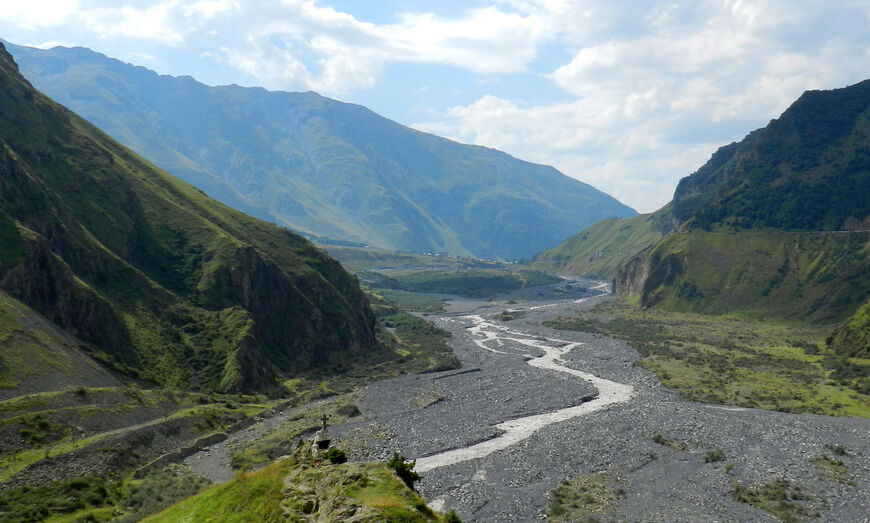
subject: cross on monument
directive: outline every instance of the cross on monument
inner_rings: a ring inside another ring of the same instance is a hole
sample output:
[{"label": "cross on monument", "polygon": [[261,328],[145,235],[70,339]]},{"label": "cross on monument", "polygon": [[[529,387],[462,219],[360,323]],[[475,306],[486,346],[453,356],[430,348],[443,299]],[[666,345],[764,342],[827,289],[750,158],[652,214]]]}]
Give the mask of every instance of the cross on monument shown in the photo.
[{"label": "cross on monument", "polygon": [[322,429],[325,430],[326,430],[327,426],[327,421],[329,417],[325,413],[322,417],[322,425],[323,423]]}]

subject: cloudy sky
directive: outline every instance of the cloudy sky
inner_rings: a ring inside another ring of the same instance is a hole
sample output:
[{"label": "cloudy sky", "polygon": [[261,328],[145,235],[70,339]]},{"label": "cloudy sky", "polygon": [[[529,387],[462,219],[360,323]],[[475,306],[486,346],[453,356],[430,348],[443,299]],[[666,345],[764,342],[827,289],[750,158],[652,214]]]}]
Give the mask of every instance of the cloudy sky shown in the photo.
[{"label": "cloudy sky", "polygon": [[699,0],[695,1],[587,0],[377,0],[0,0],[0,37],[15,43],[42,47],[80,45],[165,74],[190,75],[207,84],[257,85],[276,90],[313,90],[330,97],[361,104],[403,124],[465,142],[496,148],[530,161],[553,165],[568,175],[590,183],[643,212],[655,210],[669,200],[677,181],[700,166],[717,147],[738,139],[776,117],[805,90],[842,87],[870,77],[870,0]]}]

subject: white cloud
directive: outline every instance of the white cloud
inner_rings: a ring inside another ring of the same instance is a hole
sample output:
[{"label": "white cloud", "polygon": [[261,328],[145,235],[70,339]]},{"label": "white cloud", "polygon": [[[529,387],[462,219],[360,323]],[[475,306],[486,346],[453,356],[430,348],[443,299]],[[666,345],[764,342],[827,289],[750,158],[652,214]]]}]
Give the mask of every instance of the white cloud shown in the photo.
[{"label": "white cloud", "polygon": [[[553,82],[573,97],[573,101],[524,107],[521,102],[484,96],[468,106],[451,107],[439,120],[415,124],[417,128],[443,133],[455,138],[502,149],[517,156],[553,165],[568,174],[600,187],[645,212],[667,203],[677,181],[700,166],[717,147],[733,141],[778,115],[806,89],[838,87],[861,80],[870,68],[866,43],[870,34],[860,17],[849,35],[838,7],[799,9],[791,2],[738,0],[679,4],[645,4],[635,12],[615,12],[610,4],[591,16],[577,18],[548,16],[566,8],[565,3],[503,1],[532,16],[543,17],[578,45],[571,60],[548,75]],[[831,18],[839,21],[842,30],[833,35],[819,29]]]},{"label": "white cloud", "polygon": [[74,0],[38,0],[30,1],[24,0],[22,1],[10,1],[4,2],[0,11],[0,20],[7,20],[15,22],[26,28],[33,30],[39,27],[55,25],[64,21],[79,8],[79,3]]}]

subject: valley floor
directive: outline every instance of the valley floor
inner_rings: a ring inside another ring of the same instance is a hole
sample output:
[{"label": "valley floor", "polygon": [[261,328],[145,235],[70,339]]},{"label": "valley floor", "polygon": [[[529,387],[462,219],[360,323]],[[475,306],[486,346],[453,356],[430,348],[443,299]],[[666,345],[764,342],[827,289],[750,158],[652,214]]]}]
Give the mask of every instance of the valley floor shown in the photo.
[{"label": "valley floor", "polygon": [[[783,518],[819,518],[830,521],[865,521],[870,509],[870,419],[797,414],[713,405],[684,400],[662,387],[655,376],[634,364],[639,355],[623,341],[596,334],[543,328],[542,321],[588,309],[605,298],[540,302],[536,300],[508,304],[466,300],[452,300],[447,313],[428,317],[454,334],[450,343],[464,366],[461,370],[406,376],[369,385],[358,394],[363,417],[330,429],[354,460],[383,461],[396,449],[411,458],[418,458],[426,473],[417,488],[436,509],[454,509],[465,521],[529,521],[546,517],[552,491],[565,480],[599,481],[607,495],[586,507],[597,519],[627,521],[770,521],[772,512]],[[499,423],[580,406],[596,394],[596,387],[581,377],[555,369],[529,366],[547,352],[543,347],[567,349],[554,362],[634,389],[630,398],[593,412],[545,426],[520,441],[481,457],[442,466],[424,457],[469,446],[500,436]],[[482,349],[481,320],[510,330],[502,340],[484,343],[498,352]],[[510,341],[511,337],[534,343]]]}]

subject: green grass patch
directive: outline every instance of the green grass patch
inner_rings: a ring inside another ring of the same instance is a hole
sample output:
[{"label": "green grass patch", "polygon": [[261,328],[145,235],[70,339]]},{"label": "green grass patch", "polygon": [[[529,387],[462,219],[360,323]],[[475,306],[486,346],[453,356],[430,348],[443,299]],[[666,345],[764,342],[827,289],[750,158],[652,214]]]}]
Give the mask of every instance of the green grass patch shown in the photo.
[{"label": "green grass patch", "polygon": [[[122,494],[117,484],[101,478],[83,477],[54,483],[45,486],[33,487],[26,486],[11,490],[4,491],[0,497],[0,521],[13,523],[42,521],[56,516],[61,518],[65,515],[75,515],[77,520],[85,513],[105,512],[106,507],[111,514],[111,507],[121,499]],[[102,521],[106,519],[100,518],[91,520]]]},{"label": "green grass patch", "polygon": [[351,418],[361,414],[353,395],[344,395],[313,406],[301,412],[288,421],[254,441],[241,444],[233,448],[231,456],[231,464],[235,469],[247,470],[263,465],[285,455],[291,454],[296,447],[297,440],[304,435],[315,431],[322,426],[322,416],[327,415],[329,424],[340,424]]},{"label": "green grass patch", "polygon": [[267,522],[312,520],[323,521],[339,521],[351,514],[373,521],[391,521],[414,522],[445,521],[444,517],[432,511],[418,495],[406,487],[390,468],[381,464],[348,463],[334,464],[319,456],[313,456],[303,447],[291,455],[254,472],[239,474],[229,483],[213,487],[193,497],[180,502],[146,521],[175,523],[209,521],[234,522]]},{"label": "green grass patch", "polygon": [[814,505],[824,503],[822,500],[805,492],[801,487],[786,480],[778,480],[770,483],[750,485],[741,484],[734,478],[733,483],[732,499],[736,501],[750,504],[771,514],[785,522],[795,522],[820,517],[819,512],[814,509]]},{"label": "green grass patch", "polygon": [[652,441],[661,445],[666,446],[674,450],[679,451],[683,451],[687,449],[686,445],[676,442],[666,437],[659,433],[657,433],[652,436]]},{"label": "green grass patch", "polygon": [[494,315],[493,318],[502,321],[509,321],[526,317],[526,312],[524,311],[502,310],[504,311]]},{"label": "green grass patch", "polygon": [[820,471],[826,479],[841,482],[848,483],[846,476],[848,468],[843,461],[826,454],[810,460]]},{"label": "green grass patch", "polygon": [[444,312],[444,299],[440,297],[417,293],[390,289],[380,289],[379,292],[384,298],[394,303],[400,308],[406,311],[413,312],[435,313]]},{"label": "green grass patch", "polygon": [[612,300],[577,316],[561,317],[545,322],[549,327],[598,333],[624,339],[641,354],[639,364],[657,375],[665,386],[676,390],[685,399],[789,412],[809,412],[828,415],[870,417],[870,397],[855,383],[866,377],[867,368],[851,366],[846,374],[843,370],[850,360],[840,358],[826,349],[824,340],[831,327],[756,320],[733,316],[713,316],[640,308],[622,300]]},{"label": "green grass patch", "polygon": [[580,477],[561,482],[550,494],[549,517],[551,522],[576,521],[582,518],[605,514],[613,508],[620,498],[624,496],[624,491],[616,486],[617,482],[611,475],[603,472],[592,475]]},{"label": "green grass patch", "polygon": [[469,269],[450,271],[411,271],[404,273],[393,273],[389,276],[381,274],[371,283],[373,287],[424,293],[434,293],[456,295],[474,298],[482,298],[534,286],[558,283],[561,279],[541,272],[522,270],[518,271],[487,269]]}]

